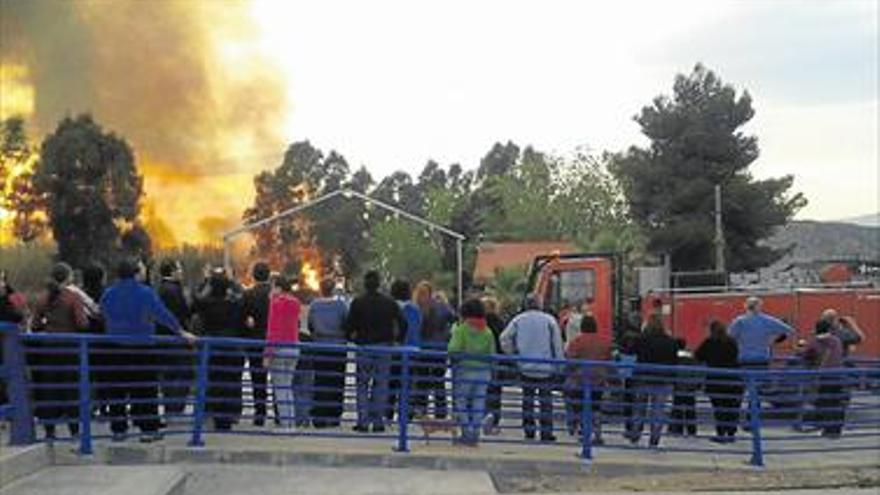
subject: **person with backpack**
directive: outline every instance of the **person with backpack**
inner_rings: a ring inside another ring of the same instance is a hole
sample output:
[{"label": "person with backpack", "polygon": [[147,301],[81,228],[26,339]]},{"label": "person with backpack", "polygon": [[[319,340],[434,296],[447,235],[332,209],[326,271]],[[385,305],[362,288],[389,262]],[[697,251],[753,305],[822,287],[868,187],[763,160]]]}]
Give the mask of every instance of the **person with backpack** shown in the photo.
[{"label": "person with backpack", "polygon": [[[500,337],[502,349],[505,353],[532,360],[555,360],[564,359],[561,331],[554,317],[542,311],[538,299],[530,295],[525,302],[526,310],[512,319]],[[553,432],[553,408],[552,393],[559,368],[557,363],[522,361],[518,363],[522,393],[523,430],[526,439],[534,439],[536,435],[536,422],[540,423],[540,441],[545,442],[555,442],[556,438]],[[536,397],[540,412],[536,417],[535,413]]]}]

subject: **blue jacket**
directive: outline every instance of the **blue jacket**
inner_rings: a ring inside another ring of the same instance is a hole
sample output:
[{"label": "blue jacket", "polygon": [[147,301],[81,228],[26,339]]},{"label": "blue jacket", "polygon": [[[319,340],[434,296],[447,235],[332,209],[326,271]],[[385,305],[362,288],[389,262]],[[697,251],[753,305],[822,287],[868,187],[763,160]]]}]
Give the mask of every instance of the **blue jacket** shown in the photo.
[{"label": "blue jacket", "polygon": [[180,334],[181,326],[177,319],[161,301],[153,289],[133,279],[122,279],[107,289],[101,299],[101,307],[105,322],[107,335],[116,335],[138,336],[147,339],[155,334],[156,322]]},{"label": "blue jacket", "polygon": [[421,312],[416,304],[410,301],[398,301],[405,318],[407,322],[407,326],[404,337],[404,344],[408,346],[420,346],[421,342]]}]

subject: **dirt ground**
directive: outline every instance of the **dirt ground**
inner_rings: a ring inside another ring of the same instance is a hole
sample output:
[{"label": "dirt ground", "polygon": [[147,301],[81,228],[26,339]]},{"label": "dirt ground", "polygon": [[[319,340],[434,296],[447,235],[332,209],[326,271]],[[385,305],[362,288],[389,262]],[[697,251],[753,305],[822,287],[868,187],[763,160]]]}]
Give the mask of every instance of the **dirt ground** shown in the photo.
[{"label": "dirt ground", "polygon": [[491,476],[499,493],[596,492],[623,491],[650,492],[762,491],[771,491],[801,489],[877,488],[880,494],[880,466],[868,468],[847,469],[841,468],[780,472],[709,472],[677,473],[665,475],[620,476],[608,477],[597,475],[574,476],[566,475],[521,475],[513,473],[496,473]]}]

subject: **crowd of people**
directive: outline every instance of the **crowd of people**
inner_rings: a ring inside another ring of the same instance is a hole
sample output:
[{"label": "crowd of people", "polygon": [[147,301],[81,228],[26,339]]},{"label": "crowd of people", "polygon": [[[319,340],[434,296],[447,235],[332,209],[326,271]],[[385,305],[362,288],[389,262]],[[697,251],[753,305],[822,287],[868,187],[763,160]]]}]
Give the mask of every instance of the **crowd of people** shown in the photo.
[{"label": "crowd of people", "polygon": [[[183,285],[183,268],[177,260],[163,260],[154,289],[141,262],[123,259],[116,269],[114,284],[105,287],[105,272],[96,266],[82,270],[82,286],[74,283],[74,270],[63,262],[53,266],[46,289],[31,308],[0,271],[0,321],[16,323],[35,333],[98,333],[126,338],[92,345],[90,359],[99,412],[109,420],[114,440],[125,440],[131,424],[139,429],[143,443],[160,439],[162,427],[185,417],[195,379],[195,344],[200,336],[250,339],[253,344],[215,345],[209,354],[206,412],[217,431],[229,431],[243,419],[244,371],[248,372],[253,401],[253,426],[264,427],[268,418],[285,431],[341,427],[343,419],[349,346],[355,344],[356,433],[383,433],[396,414],[405,410],[409,420],[430,417],[441,421],[450,416],[446,382],[452,381],[452,421],[459,426],[458,444],[476,446],[481,435],[497,433],[502,417],[502,389],[513,384],[521,389],[522,427],[525,438],[554,443],[554,398],[562,392],[569,434],[580,435],[585,404],[592,410],[592,443],[603,445],[602,418],[613,404],[623,418],[625,438],[636,445],[649,424],[648,446],[658,447],[664,430],[671,435],[697,435],[696,399],[701,390],[709,397],[716,426],[715,443],[732,443],[741,424],[750,425],[740,414],[745,385],[741,377],[721,370],[767,369],[771,364],[773,346],[796,334],[790,325],[763,312],[760,298],[748,297],[745,312],[729,324],[712,320],[705,340],[692,352],[664,326],[661,310],[649,317],[643,328],[612,341],[586,308],[558,318],[543,309],[537,297],[526,297],[523,310],[505,323],[492,296],[467,298],[457,310],[428,282],[393,281],[387,294],[377,271],[366,272],[361,293],[349,300],[332,279],[321,280],[318,296],[305,298],[294,275],[273,274],[266,263],[258,262],[251,268],[252,287],[242,287],[221,268],[206,268],[202,282],[189,292]],[[47,438],[55,437],[57,424],[67,424],[71,435],[78,435],[76,353],[59,351],[65,343],[39,342],[28,352],[36,416],[42,420]],[[828,309],[817,323],[812,339],[797,346],[800,357],[812,368],[841,368],[848,352],[864,338],[855,321]],[[848,390],[839,377],[825,377],[818,381],[815,409],[797,425],[816,425],[827,438],[841,436]],[[396,346],[422,350],[405,363]],[[700,365],[720,371],[700,374],[684,365]],[[156,344],[154,335],[178,336]],[[330,345],[300,346],[303,341]],[[407,386],[407,407],[400,407]]]}]

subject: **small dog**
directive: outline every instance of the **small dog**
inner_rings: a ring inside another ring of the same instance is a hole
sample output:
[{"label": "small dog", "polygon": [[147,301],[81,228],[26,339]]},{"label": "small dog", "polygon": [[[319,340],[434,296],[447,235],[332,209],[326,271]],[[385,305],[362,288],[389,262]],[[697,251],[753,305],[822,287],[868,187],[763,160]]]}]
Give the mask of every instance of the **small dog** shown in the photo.
[{"label": "small dog", "polygon": [[430,438],[432,434],[443,432],[448,432],[453,440],[458,436],[458,425],[453,419],[437,419],[424,416],[418,416],[413,418],[412,423],[420,427],[423,433],[424,440],[426,445],[430,443]]}]

